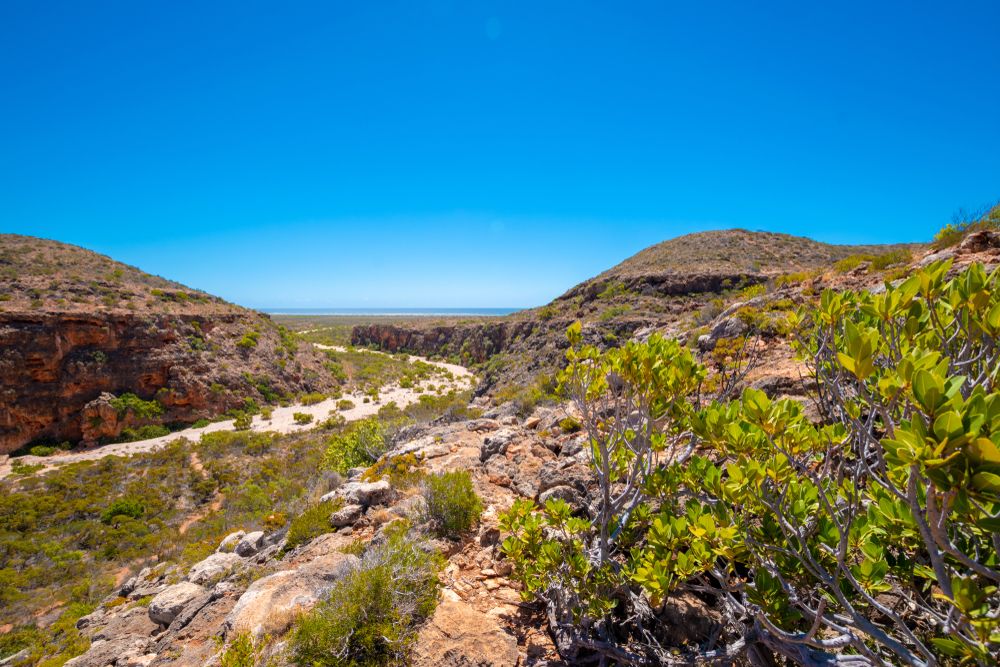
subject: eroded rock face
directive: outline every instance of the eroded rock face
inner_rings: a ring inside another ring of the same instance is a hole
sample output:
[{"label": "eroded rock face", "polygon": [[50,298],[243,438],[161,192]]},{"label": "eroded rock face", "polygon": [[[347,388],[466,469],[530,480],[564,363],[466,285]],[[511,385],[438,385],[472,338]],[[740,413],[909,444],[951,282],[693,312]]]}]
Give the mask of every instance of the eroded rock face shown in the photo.
[{"label": "eroded rock face", "polygon": [[155,623],[166,626],[171,624],[187,605],[200,596],[206,593],[206,588],[191,582],[182,582],[168,588],[153,598],[148,607],[148,615],[150,620]]},{"label": "eroded rock face", "polygon": [[492,619],[461,602],[445,601],[439,605],[432,616],[420,630],[412,655],[413,667],[514,667],[518,660],[517,640],[507,633]]},{"label": "eroded rock face", "polygon": [[267,621],[277,622],[283,614],[290,614],[311,609],[331,583],[344,576],[361,562],[353,555],[341,553],[332,553],[319,557],[296,570],[280,571],[254,582],[242,595],[236,605],[223,622],[223,626],[227,632],[247,632],[259,637],[268,632]]},{"label": "eroded rock face", "polygon": [[[243,405],[243,399],[234,392],[212,392],[212,383],[236,389],[244,386],[240,371],[252,371],[257,364],[273,367],[275,345],[281,345],[276,328],[261,327],[260,344],[250,352],[234,345],[240,333],[260,322],[258,317],[234,312],[184,313],[165,314],[91,311],[69,312],[35,310],[4,312],[0,312],[0,385],[7,391],[0,393],[0,456],[42,436],[68,442],[94,444],[98,438],[119,436],[124,428],[175,421],[190,423]],[[271,372],[271,388],[283,392],[323,390],[335,383],[316,355],[300,354],[301,371],[291,367]],[[129,411],[119,414],[110,404],[111,397],[128,391],[145,400],[159,400],[165,411],[154,420],[141,420]],[[213,344],[213,359],[192,347],[192,340],[202,341],[197,345]]]}]

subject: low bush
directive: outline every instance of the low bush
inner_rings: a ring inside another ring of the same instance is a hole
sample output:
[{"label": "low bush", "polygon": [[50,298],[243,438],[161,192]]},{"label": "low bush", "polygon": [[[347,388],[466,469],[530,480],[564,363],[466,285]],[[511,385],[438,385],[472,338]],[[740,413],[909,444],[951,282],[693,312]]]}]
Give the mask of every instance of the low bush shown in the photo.
[{"label": "low bush", "polygon": [[255,643],[253,637],[247,633],[239,633],[220,655],[219,660],[220,667],[253,667],[263,661],[262,649],[267,641],[267,637]]},{"label": "low bush", "polygon": [[877,256],[872,260],[871,270],[880,271],[885,269],[892,265],[902,263],[909,263],[912,259],[912,251],[908,248],[904,248],[894,252],[885,253]]},{"label": "low bush", "polygon": [[327,597],[310,613],[299,618],[290,636],[288,654],[289,661],[299,667],[325,667],[394,666],[407,664],[411,648],[417,638],[416,625],[433,612],[436,605],[439,562],[417,542],[409,539],[400,531],[395,531],[384,544],[367,548],[361,559],[361,566],[334,583]]},{"label": "low bush", "polygon": [[349,468],[371,465],[388,450],[394,434],[403,423],[397,420],[385,420],[375,417],[355,422],[348,431],[331,437],[326,448],[325,467],[344,475]]},{"label": "low bush", "polygon": [[312,422],[314,418],[313,414],[295,412],[293,414],[293,418],[296,423],[304,425]]},{"label": "low bush", "polygon": [[312,392],[312,393],[301,396],[300,402],[303,406],[307,406],[316,404],[326,400],[327,396],[319,392]]},{"label": "low bush", "polygon": [[343,399],[337,402],[337,409],[343,411],[349,410],[355,408],[355,403],[348,399]]},{"label": "low bush", "polygon": [[170,429],[164,425],[145,425],[137,429],[129,428],[125,428],[120,435],[115,438],[111,439],[111,442],[118,443],[125,443],[142,441],[165,436],[170,434]]},{"label": "low bush", "polygon": [[120,418],[124,418],[130,410],[138,419],[152,419],[161,415],[164,410],[161,403],[157,401],[146,401],[131,393],[124,393],[119,397],[111,400],[110,405],[117,413]]},{"label": "low bush", "polygon": [[251,429],[253,416],[252,415],[241,411],[234,421],[234,429],[238,431],[246,431]]},{"label": "low bush", "polygon": [[391,485],[394,489],[406,490],[413,487],[425,480],[426,474],[420,468],[420,463],[412,453],[406,455],[384,460],[369,468],[362,477],[362,481],[371,482],[377,481],[387,474]]},{"label": "low bush", "polygon": [[319,535],[334,532],[329,520],[331,514],[343,508],[344,502],[342,498],[338,498],[330,502],[319,502],[309,507],[291,520],[286,543],[282,552],[290,551],[299,545],[307,543]]},{"label": "low bush", "polygon": [[247,349],[256,348],[260,337],[260,333],[256,331],[252,330],[245,332],[242,338],[236,342],[236,346]]},{"label": "low bush", "polygon": [[429,475],[425,478],[422,496],[424,503],[423,512],[425,520],[432,521],[440,535],[457,536],[471,528],[479,519],[482,512],[482,504],[473,487],[471,476],[468,471],[463,470],[435,475]]},{"label": "low bush", "polygon": [[128,517],[132,519],[139,519],[145,514],[146,510],[145,505],[138,501],[133,499],[124,498],[114,501],[101,515],[101,522],[107,525],[113,523],[116,518],[122,516]]},{"label": "low bush", "polygon": [[758,296],[763,296],[766,292],[766,287],[762,284],[758,284],[745,287],[740,294],[740,298],[744,300],[749,300]]}]

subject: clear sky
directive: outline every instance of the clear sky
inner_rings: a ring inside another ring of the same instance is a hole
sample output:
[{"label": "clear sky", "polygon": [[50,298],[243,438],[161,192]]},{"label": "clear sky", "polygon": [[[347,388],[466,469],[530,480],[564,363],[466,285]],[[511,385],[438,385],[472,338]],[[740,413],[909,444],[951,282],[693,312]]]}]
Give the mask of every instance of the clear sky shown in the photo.
[{"label": "clear sky", "polygon": [[690,231],[735,227],[786,232],[839,243],[926,241],[960,205],[977,206],[1000,198],[1000,2],[932,2],[513,2],[432,0],[421,2],[241,2],[3,0],[0,4],[0,230],[72,242],[250,307],[525,307],[539,305],[651,244]]}]

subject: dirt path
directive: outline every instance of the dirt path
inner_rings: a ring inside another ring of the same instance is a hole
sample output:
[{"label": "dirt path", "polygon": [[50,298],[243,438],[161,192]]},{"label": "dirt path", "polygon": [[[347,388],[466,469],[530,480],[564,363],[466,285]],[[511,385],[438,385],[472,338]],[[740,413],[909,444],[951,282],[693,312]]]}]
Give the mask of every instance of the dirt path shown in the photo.
[{"label": "dirt path", "polygon": [[[417,402],[422,394],[411,388],[402,388],[397,385],[391,385],[379,391],[379,400],[365,403],[366,397],[362,392],[346,393],[339,399],[328,399],[310,406],[297,405],[273,408],[271,420],[264,421],[259,414],[253,418],[251,430],[257,432],[291,433],[310,429],[333,414],[342,414],[347,421],[359,420],[376,414],[381,407],[391,402],[402,408]],[[87,460],[97,460],[109,455],[124,456],[150,451],[168,443],[184,438],[196,443],[204,433],[233,430],[234,420],[227,420],[199,428],[190,428],[157,438],[137,442],[105,445],[81,452],[68,452],[46,457],[23,456],[17,458],[24,465],[44,464],[48,467]],[[411,363],[418,359],[452,373],[456,379],[447,383],[441,382],[440,387],[463,391],[473,386],[475,379],[469,370],[461,366],[428,360],[420,357],[410,357]],[[313,422],[304,425],[295,422],[294,413],[305,413],[313,416]],[[0,465],[0,479],[12,474],[10,460]],[[354,402],[354,407],[348,410],[339,410],[337,404],[344,399]],[[316,348],[346,351],[343,347],[313,344]]]}]

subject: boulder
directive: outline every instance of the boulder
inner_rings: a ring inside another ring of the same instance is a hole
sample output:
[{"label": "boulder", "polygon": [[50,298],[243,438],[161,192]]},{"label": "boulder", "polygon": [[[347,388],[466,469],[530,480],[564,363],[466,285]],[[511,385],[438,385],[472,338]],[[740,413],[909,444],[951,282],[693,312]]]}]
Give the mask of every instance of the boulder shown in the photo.
[{"label": "boulder", "polygon": [[517,439],[517,433],[510,429],[503,429],[492,435],[485,437],[481,446],[480,461],[485,462],[493,456],[497,454],[505,454],[511,442]]},{"label": "boulder", "polygon": [[469,421],[466,426],[469,431],[479,432],[484,431],[492,431],[499,428],[499,423],[493,419],[486,418]]},{"label": "boulder", "polygon": [[204,560],[192,566],[187,575],[189,581],[195,584],[203,584],[207,582],[211,579],[223,576],[234,569],[242,563],[242,559],[234,553],[214,553]]},{"label": "boulder", "polygon": [[713,327],[707,336],[701,336],[698,341],[699,347],[704,350],[712,350],[720,339],[733,338],[742,335],[746,330],[747,326],[739,317],[731,317],[721,321]]},{"label": "boulder", "polygon": [[195,599],[207,592],[205,588],[197,584],[189,582],[182,583],[171,586],[156,596],[150,603],[148,609],[149,619],[155,623],[166,626],[170,624],[185,607]]},{"label": "boulder", "polygon": [[260,531],[255,531],[244,536],[235,547],[235,551],[238,556],[245,558],[256,554],[260,549],[263,544],[264,538],[264,533]]},{"label": "boulder", "polygon": [[954,258],[955,254],[953,251],[949,250],[938,252],[926,256],[917,263],[917,268],[923,268],[935,262],[943,261]]},{"label": "boulder", "polygon": [[796,388],[797,383],[796,379],[782,376],[772,376],[759,379],[750,384],[750,388],[764,392],[769,398],[773,399],[778,395],[792,393]]},{"label": "boulder", "polygon": [[356,556],[342,553],[331,553],[320,557],[296,570],[280,571],[256,581],[246,590],[221,625],[227,632],[249,632],[257,639],[269,631],[267,624],[271,619],[311,609],[331,583],[344,576],[361,562]]},{"label": "boulder", "polygon": [[354,524],[362,516],[364,508],[360,505],[347,505],[340,510],[334,513],[330,517],[330,525],[333,527],[341,527]]},{"label": "boulder", "polygon": [[964,252],[971,253],[977,253],[992,248],[1000,246],[1000,232],[988,230],[982,230],[969,234],[958,247]]},{"label": "boulder", "polygon": [[550,499],[562,500],[571,506],[574,515],[584,509],[585,503],[579,492],[571,486],[555,486],[539,494],[538,503],[544,505]]},{"label": "boulder", "polygon": [[412,652],[413,667],[514,667],[518,661],[517,639],[509,634],[493,619],[473,609],[463,602],[443,601],[420,630]]},{"label": "boulder", "polygon": [[365,467],[356,467],[348,470],[347,475],[348,481],[354,481],[359,480],[364,474],[368,469]]},{"label": "boulder", "polygon": [[382,505],[391,503],[396,498],[396,493],[391,487],[388,481],[381,480],[373,483],[357,482],[348,482],[335,491],[322,497],[320,501],[327,501],[337,497],[342,497],[349,504],[361,505],[366,507],[374,505]]},{"label": "boulder", "polygon": [[244,530],[240,530],[227,536],[223,539],[216,551],[219,552],[232,552],[246,534]]},{"label": "boulder", "polygon": [[540,494],[555,487],[562,486],[572,487],[581,494],[586,494],[588,486],[594,479],[593,473],[583,466],[574,463],[570,465],[560,468],[559,464],[571,463],[570,461],[564,460],[554,465],[550,463],[543,465],[539,475],[537,492]]}]

